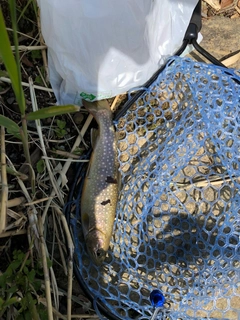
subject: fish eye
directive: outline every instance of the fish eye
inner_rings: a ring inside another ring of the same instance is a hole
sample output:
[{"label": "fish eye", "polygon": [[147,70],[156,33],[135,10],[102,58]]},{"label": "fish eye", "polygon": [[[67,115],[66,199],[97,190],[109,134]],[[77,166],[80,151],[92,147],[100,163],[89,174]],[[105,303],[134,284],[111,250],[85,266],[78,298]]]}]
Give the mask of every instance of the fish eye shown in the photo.
[{"label": "fish eye", "polygon": [[105,253],[106,252],[102,249],[98,249],[96,252],[96,256],[99,258],[101,258]]}]

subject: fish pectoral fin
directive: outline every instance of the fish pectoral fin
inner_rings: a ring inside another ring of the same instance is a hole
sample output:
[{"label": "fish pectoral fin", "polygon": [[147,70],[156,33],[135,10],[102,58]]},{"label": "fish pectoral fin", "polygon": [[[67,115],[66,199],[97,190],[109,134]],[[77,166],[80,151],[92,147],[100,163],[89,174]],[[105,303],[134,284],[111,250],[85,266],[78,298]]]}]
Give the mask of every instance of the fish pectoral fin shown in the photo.
[{"label": "fish pectoral fin", "polygon": [[92,128],[90,132],[91,144],[93,149],[95,148],[99,134],[99,130],[94,128]]},{"label": "fish pectoral fin", "polygon": [[81,218],[82,224],[82,228],[87,231],[88,231],[89,227],[89,215],[87,213],[83,213]]},{"label": "fish pectoral fin", "polygon": [[89,162],[85,176],[85,178],[88,178],[90,171],[91,165],[91,161],[89,161]]}]

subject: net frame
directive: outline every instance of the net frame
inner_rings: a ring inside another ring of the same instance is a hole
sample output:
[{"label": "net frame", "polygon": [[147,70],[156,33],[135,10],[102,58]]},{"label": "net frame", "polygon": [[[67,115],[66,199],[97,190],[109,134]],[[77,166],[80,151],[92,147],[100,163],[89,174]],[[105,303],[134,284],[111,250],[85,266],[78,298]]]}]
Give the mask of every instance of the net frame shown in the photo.
[{"label": "net frame", "polygon": [[[79,207],[81,190],[77,189],[75,202],[76,210],[70,221],[75,244],[76,269],[96,305],[116,319],[149,319],[153,312],[149,297],[152,290],[159,288],[164,294],[166,302],[157,319],[237,319],[240,311],[239,268],[239,152],[240,121],[239,112],[239,75],[236,71],[175,57],[170,59],[165,69],[116,125],[119,136],[119,160],[123,183],[109,255],[101,268],[95,267],[86,255],[79,219]],[[169,234],[168,247],[154,243],[154,228]],[[168,219],[161,224],[155,225],[173,207],[177,213],[171,212],[173,218],[170,223]],[[142,250],[138,243],[134,245],[135,237],[141,239],[140,243],[151,244],[152,250],[146,249]],[[186,256],[190,253],[187,260],[180,266],[176,256]],[[156,205],[157,197],[164,196],[160,203],[161,213]],[[171,236],[181,224],[180,235]],[[192,258],[197,252],[201,252],[201,260]],[[148,258],[148,268],[144,267],[144,253]],[[184,234],[196,234],[193,238],[184,238]],[[157,209],[153,220],[151,217],[152,208]],[[213,213],[222,205],[219,215]],[[188,201],[183,206],[183,199],[187,195]],[[196,237],[197,231],[192,231],[197,229],[201,236]],[[197,271],[190,267],[193,263]],[[185,248],[181,253],[179,246]],[[196,198],[201,198],[200,205]],[[124,285],[120,286],[125,276]],[[157,264],[159,260],[164,267]],[[136,258],[138,266],[134,265]],[[124,273],[119,270],[129,270]],[[101,280],[98,274],[103,274]],[[196,210],[196,203],[200,206]]]}]

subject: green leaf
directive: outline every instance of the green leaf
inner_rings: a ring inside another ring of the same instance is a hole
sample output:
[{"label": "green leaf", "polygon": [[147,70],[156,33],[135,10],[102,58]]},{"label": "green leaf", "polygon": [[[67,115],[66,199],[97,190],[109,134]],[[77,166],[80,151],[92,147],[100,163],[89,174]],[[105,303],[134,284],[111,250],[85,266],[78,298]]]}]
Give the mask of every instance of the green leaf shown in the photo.
[{"label": "green leaf", "polygon": [[20,260],[22,263],[23,256],[24,258],[24,253],[20,250],[14,250],[13,253],[13,259],[16,260]]},{"label": "green leaf", "polygon": [[26,279],[27,280],[25,275],[21,273],[19,273],[15,276],[14,280],[17,284],[19,287],[25,287],[26,283]]},{"label": "green leaf", "polygon": [[67,131],[65,129],[61,129],[57,128],[55,131],[58,137],[61,138],[62,138],[66,135]]},{"label": "green leaf", "polygon": [[40,276],[43,276],[44,274],[43,269],[42,268],[38,268],[37,270],[37,274]]},{"label": "green leaf", "polygon": [[22,264],[23,259],[25,258],[25,254],[20,250],[19,249],[17,256],[18,257],[15,259],[19,260]]},{"label": "green leaf", "polygon": [[24,313],[24,320],[33,320],[32,315],[31,317],[31,312],[29,310],[25,310],[27,311],[24,311],[23,315]]},{"label": "green leaf", "polygon": [[21,139],[20,132],[20,128],[15,122],[8,118],[2,115],[0,115],[0,125],[5,127],[9,133],[14,135],[16,137],[20,139]]},{"label": "green leaf", "polygon": [[43,159],[41,159],[37,162],[36,169],[37,167],[37,172],[40,173],[40,174],[44,172],[45,167],[45,163]]},{"label": "green leaf", "polygon": [[27,9],[29,5],[30,3],[31,5],[32,0],[28,0],[28,2],[25,7],[21,9],[21,13],[19,17],[18,18],[17,23],[18,23],[24,14]]},{"label": "green leaf", "polygon": [[37,306],[37,310],[39,314],[41,320],[48,320],[48,316],[47,309],[44,305],[40,304],[38,305]]},{"label": "green leaf", "polygon": [[23,272],[28,276],[29,273],[29,269],[25,266],[24,265]]},{"label": "green leaf", "polygon": [[[3,77],[8,77],[8,75],[7,71],[3,70],[0,70],[0,76]],[[3,63],[1,60],[0,63]]]},{"label": "green leaf", "polygon": [[28,258],[25,263],[26,266],[29,266],[31,264],[31,260]]},{"label": "green leaf", "polygon": [[14,271],[16,271],[18,269],[22,262],[21,260],[17,260],[13,261],[10,265],[11,269]]},{"label": "green leaf", "polygon": [[37,265],[35,266],[35,270],[37,274],[37,275],[42,276],[44,275],[43,271],[43,267],[41,262],[39,261],[37,261]]},{"label": "green leaf", "polygon": [[5,272],[5,273],[8,279],[13,273],[13,269],[12,271],[11,265],[10,265]]},{"label": "green leaf", "polygon": [[[31,56],[33,60],[37,59],[41,59],[42,55],[41,56],[41,51],[39,50],[35,50],[31,51]],[[36,82],[36,79],[35,80]]]},{"label": "green leaf", "polygon": [[51,260],[47,257],[47,264],[48,268],[52,267],[53,264]]},{"label": "green leaf", "polygon": [[73,152],[73,154],[81,156],[79,155],[82,155],[85,149],[78,147],[76,147]]},{"label": "green leaf", "polygon": [[33,269],[29,272],[28,277],[29,282],[33,283],[32,282],[34,281],[35,277],[36,274],[34,270]]},{"label": "green leaf", "polygon": [[37,301],[34,299],[33,298],[32,294],[29,292],[26,293],[26,294],[28,301],[28,311],[29,311],[31,316],[29,320],[38,320],[39,318],[38,314],[37,313],[36,305]]},{"label": "green leaf", "polygon": [[16,259],[18,254],[20,250],[14,250],[13,253],[13,258]]},{"label": "green leaf", "polygon": [[41,280],[34,280],[32,283],[33,286],[36,291],[40,290],[41,286]]},{"label": "green leaf", "polygon": [[7,280],[7,276],[6,273],[3,273],[0,277],[0,288],[5,288]]},{"label": "green leaf", "polygon": [[19,302],[17,297],[13,297],[5,301],[4,306],[4,307],[8,307],[9,306],[16,303],[20,303]]},{"label": "green leaf", "polygon": [[26,310],[28,306],[28,300],[26,296],[23,296],[22,300],[21,298],[21,305],[23,310]]},{"label": "green leaf", "polygon": [[35,83],[37,83],[41,85],[43,85],[43,82],[41,77],[40,76],[36,76],[35,81]]},{"label": "green leaf", "polygon": [[18,287],[15,285],[13,286],[12,286],[8,289],[5,291],[8,293],[16,293],[18,291]]},{"label": "green leaf", "polygon": [[[23,314],[21,313],[18,315],[17,316],[16,320],[26,320]],[[20,311],[17,312],[22,312],[21,308]]]},{"label": "green leaf", "polygon": [[[23,91],[21,84],[21,81],[18,67],[14,58],[11,47],[6,28],[1,8],[0,9],[0,32],[1,36],[0,47],[0,55],[3,61],[8,73],[11,80],[12,85],[19,107],[21,114],[23,114],[25,109],[25,101]],[[13,1],[10,1],[10,5],[11,3]]]},{"label": "green leaf", "polygon": [[36,18],[37,18],[39,13],[38,10],[37,2],[33,0],[32,3],[33,8],[35,13]]},{"label": "green leaf", "polygon": [[64,129],[66,125],[66,121],[64,121],[57,119],[57,125],[60,129]]},{"label": "green leaf", "polygon": [[56,116],[58,115],[62,115],[62,114],[78,112],[80,109],[80,107],[75,105],[66,105],[62,106],[53,106],[44,108],[34,112],[32,112],[26,115],[26,119],[28,120],[32,120],[43,119]]},{"label": "green leaf", "polygon": [[0,312],[2,309],[5,301],[0,297]]}]

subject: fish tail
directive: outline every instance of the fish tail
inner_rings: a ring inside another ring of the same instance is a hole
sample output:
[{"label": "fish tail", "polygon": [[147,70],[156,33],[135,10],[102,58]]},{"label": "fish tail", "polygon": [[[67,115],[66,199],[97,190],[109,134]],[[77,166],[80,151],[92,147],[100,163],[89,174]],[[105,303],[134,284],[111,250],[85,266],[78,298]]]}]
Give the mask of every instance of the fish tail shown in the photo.
[{"label": "fish tail", "polygon": [[94,113],[99,111],[102,110],[107,110],[111,112],[111,109],[109,104],[107,100],[105,98],[104,100],[100,100],[92,102],[91,102],[84,100],[83,101],[83,105],[90,113]]}]

